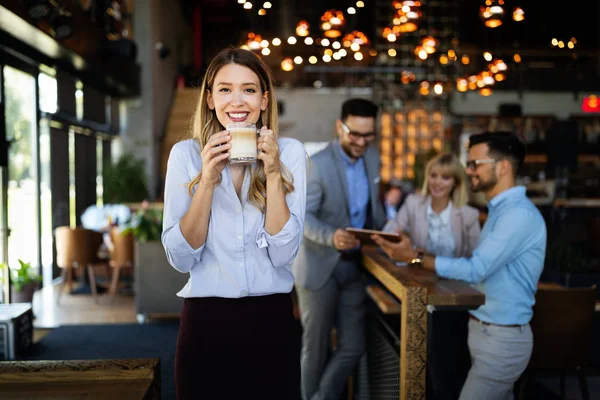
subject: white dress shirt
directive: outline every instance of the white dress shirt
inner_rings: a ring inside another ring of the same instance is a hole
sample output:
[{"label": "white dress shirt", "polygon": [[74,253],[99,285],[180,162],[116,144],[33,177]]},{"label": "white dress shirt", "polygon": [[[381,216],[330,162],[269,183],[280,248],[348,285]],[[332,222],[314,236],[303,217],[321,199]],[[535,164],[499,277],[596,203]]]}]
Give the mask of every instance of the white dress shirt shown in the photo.
[{"label": "white dress shirt", "polygon": [[446,208],[438,214],[434,212],[431,206],[431,199],[429,199],[427,209],[428,229],[426,249],[429,252],[437,256],[453,257],[455,249],[455,244],[454,237],[451,225],[451,218],[452,202],[449,202]]},{"label": "white dress shirt", "polygon": [[206,242],[196,250],[192,248],[181,233],[180,220],[187,211],[192,199],[188,192],[188,185],[200,172],[202,165],[200,146],[196,140],[191,139],[177,143],[172,149],[169,158],[165,186],[162,242],[169,262],[175,269],[183,273],[191,273],[188,282],[177,295],[181,297],[219,297],[234,298],[282,293],[289,293],[292,289],[294,281],[290,266],[297,253],[302,240],[306,203],[306,154],[303,144],[294,139],[279,137],[280,160],[291,171],[295,190],[285,197],[291,216],[280,232],[271,237],[264,229],[265,215],[255,206],[247,201],[250,184],[250,172],[248,167],[243,179],[241,203],[236,193],[228,166],[222,173],[222,180],[214,192]]}]

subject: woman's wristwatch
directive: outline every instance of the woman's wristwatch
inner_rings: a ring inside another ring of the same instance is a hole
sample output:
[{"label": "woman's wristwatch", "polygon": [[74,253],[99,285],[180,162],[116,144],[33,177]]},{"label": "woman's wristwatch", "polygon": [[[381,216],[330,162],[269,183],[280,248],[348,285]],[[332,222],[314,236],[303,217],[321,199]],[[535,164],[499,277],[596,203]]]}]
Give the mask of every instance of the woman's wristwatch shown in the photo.
[{"label": "woman's wristwatch", "polygon": [[416,265],[420,266],[421,265],[423,261],[424,253],[422,250],[418,250],[417,253],[417,254],[410,262],[411,265]]}]

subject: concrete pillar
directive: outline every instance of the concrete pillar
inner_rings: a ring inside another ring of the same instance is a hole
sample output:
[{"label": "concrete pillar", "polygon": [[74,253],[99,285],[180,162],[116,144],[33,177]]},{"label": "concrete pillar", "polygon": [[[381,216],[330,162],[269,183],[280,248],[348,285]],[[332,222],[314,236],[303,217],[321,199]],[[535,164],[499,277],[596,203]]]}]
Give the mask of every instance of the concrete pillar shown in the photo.
[{"label": "concrete pillar", "polygon": [[[181,9],[177,3],[158,0],[146,0],[144,5],[138,5],[133,12],[134,40],[139,48],[137,61],[141,67],[141,94],[138,98],[126,100],[123,108],[121,139],[121,153],[132,152],[138,157],[146,161],[148,190],[153,201],[161,191],[162,184],[159,177],[160,147],[167,123],[173,98],[176,78],[179,65],[185,62],[186,56],[189,60],[189,48],[180,44],[184,42],[190,42],[191,38],[190,28],[183,19]],[[170,55],[161,60],[157,46],[160,43],[171,50]]]}]

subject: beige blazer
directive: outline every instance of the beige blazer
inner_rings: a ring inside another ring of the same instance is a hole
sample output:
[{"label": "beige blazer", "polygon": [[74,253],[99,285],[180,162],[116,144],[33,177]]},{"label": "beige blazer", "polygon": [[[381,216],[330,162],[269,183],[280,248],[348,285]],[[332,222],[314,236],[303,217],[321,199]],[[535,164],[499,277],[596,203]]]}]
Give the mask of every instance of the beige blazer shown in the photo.
[{"label": "beige blazer", "polygon": [[[420,248],[425,248],[427,239],[428,231],[427,206],[429,196],[425,197],[415,194],[408,196],[396,216],[394,220],[390,220],[384,227],[384,231],[392,232],[397,231],[408,232],[412,240],[414,245]],[[480,234],[479,211],[471,206],[464,206],[456,209],[451,203],[451,228],[454,236],[455,248],[454,257],[470,257],[478,243]]]}]

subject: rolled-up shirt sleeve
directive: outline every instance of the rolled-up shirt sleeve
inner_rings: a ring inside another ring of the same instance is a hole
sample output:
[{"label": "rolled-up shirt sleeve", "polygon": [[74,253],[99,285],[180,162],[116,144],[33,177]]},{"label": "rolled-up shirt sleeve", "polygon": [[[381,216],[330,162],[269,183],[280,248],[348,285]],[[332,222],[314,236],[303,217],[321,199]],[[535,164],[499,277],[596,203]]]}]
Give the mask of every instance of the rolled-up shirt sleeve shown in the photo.
[{"label": "rolled-up shirt sleeve", "polygon": [[197,249],[193,249],[184,237],[181,231],[179,222],[188,209],[191,203],[191,197],[188,192],[188,183],[195,178],[190,176],[187,170],[188,161],[190,156],[181,147],[176,144],[172,149],[169,157],[165,182],[163,224],[163,231],[161,236],[161,240],[164,247],[168,261],[177,271],[184,273],[189,272],[196,263],[200,261],[205,244]]},{"label": "rolled-up shirt sleeve", "polygon": [[306,207],[306,172],[307,156],[303,145],[297,141],[293,141],[283,148],[280,156],[281,160],[291,173],[293,178],[294,191],[286,195],[286,200],[290,213],[290,217],[280,232],[274,235],[268,234],[263,227],[259,232],[256,244],[259,248],[267,248],[268,255],[273,267],[277,268],[289,266],[296,256],[303,238],[304,222]]},{"label": "rolled-up shirt sleeve", "polygon": [[470,258],[460,258],[436,257],[435,262],[436,273],[440,276],[446,278],[460,280],[470,283],[480,283],[497,270],[505,265],[517,256],[532,233],[532,227],[538,226],[534,222],[534,216],[529,210],[522,208],[514,208],[497,220],[487,236],[480,242]]}]

